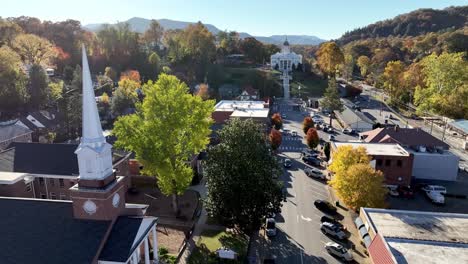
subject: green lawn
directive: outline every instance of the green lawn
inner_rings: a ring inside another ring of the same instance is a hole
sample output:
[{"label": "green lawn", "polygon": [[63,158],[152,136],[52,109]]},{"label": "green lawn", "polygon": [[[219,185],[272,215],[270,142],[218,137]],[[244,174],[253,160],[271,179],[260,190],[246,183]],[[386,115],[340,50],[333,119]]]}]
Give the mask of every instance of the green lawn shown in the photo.
[{"label": "green lawn", "polygon": [[293,79],[291,83],[291,96],[299,96],[299,92],[298,87],[301,87],[300,93],[302,98],[307,98],[308,96],[313,97],[317,97],[322,96],[327,86],[327,81],[311,74],[302,72],[293,72]]},{"label": "green lawn", "polygon": [[[196,246],[197,246],[193,251],[188,261],[189,264],[216,263],[227,263],[231,264],[242,263],[247,254],[248,238],[247,236],[240,234],[235,234],[228,232],[220,230],[206,230],[202,232],[199,240],[197,241]],[[238,260],[229,260],[219,261],[215,254],[216,250],[221,247],[225,247],[233,250],[238,253]]]}]

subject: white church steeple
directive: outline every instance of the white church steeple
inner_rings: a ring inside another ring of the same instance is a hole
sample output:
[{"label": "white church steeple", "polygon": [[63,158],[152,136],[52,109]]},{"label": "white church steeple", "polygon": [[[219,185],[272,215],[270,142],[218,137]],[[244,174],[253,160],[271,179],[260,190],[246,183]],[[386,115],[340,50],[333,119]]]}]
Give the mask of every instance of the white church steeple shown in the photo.
[{"label": "white church steeple", "polygon": [[104,179],[113,173],[112,166],[112,160],[111,145],[107,143],[103,134],[93,88],[89,66],[84,45],[82,46],[82,82],[83,86],[82,99],[82,136],[80,144],[75,152],[78,157],[80,180],[102,180]]}]

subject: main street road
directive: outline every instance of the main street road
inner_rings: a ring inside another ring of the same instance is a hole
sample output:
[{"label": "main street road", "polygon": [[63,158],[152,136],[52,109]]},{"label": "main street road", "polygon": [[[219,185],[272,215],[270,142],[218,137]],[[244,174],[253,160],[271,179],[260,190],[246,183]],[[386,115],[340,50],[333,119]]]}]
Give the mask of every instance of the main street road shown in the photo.
[{"label": "main street road", "polygon": [[325,243],[332,241],[332,240],[320,232],[320,218],[324,214],[317,210],[313,204],[316,199],[321,199],[328,200],[328,194],[325,183],[307,177],[302,170],[307,166],[301,162],[301,150],[306,147],[303,142],[302,121],[304,117],[303,112],[293,111],[291,106],[286,102],[280,103],[279,108],[279,112],[286,115],[283,128],[297,131],[300,138],[295,138],[288,136],[283,136],[282,149],[283,149],[279,156],[283,158],[290,158],[293,162],[292,168],[285,170],[282,180],[284,181],[287,200],[283,203],[282,212],[276,216],[278,231],[277,237],[267,240],[267,245],[264,245],[267,257],[274,258],[277,263],[299,264],[308,263],[340,263],[340,261],[329,255],[324,249]]}]

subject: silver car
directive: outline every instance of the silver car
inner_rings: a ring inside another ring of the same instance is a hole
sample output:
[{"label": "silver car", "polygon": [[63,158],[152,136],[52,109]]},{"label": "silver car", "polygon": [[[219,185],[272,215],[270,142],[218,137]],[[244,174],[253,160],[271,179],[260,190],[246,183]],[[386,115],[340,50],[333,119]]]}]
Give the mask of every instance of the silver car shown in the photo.
[{"label": "silver car", "polygon": [[323,174],[321,170],[314,168],[307,168],[303,170],[308,177],[312,177],[318,179],[325,180],[326,178],[324,174]]},{"label": "silver car", "polygon": [[325,248],[329,254],[333,255],[346,261],[352,261],[353,259],[353,257],[351,253],[345,248],[343,246],[333,242],[328,242],[327,244],[326,242]]}]

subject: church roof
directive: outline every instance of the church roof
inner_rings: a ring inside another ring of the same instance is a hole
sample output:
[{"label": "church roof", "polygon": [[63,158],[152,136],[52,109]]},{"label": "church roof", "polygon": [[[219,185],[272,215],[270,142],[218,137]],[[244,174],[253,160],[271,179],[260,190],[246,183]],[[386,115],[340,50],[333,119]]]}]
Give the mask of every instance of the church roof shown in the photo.
[{"label": "church roof", "polygon": [[[62,201],[35,199],[11,198],[0,198],[0,226],[4,227],[0,239],[0,258],[3,263],[36,263],[59,264],[63,263],[72,264],[92,263],[96,256],[102,243],[105,243],[98,259],[124,263],[134,249],[134,242],[144,218],[140,217],[122,216],[118,217],[114,225],[109,221],[74,219],[72,201]],[[106,240],[106,233],[112,228],[109,235]],[[148,227],[144,234],[149,231]]]},{"label": "church roof", "polygon": [[73,218],[72,203],[68,201],[56,201],[44,200],[0,198],[0,226],[2,226],[2,234],[0,238],[0,258],[3,263],[45,263],[50,264],[71,263],[92,263],[98,249],[111,223],[110,221],[79,220]]},{"label": "church roof", "polygon": [[[17,142],[11,144],[7,150],[0,152],[0,171],[20,172],[36,174],[63,175],[78,175],[79,173],[77,156],[74,152],[78,146],[77,144],[38,143],[21,143]],[[113,163],[114,165],[126,157],[129,153],[113,150]]]}]

